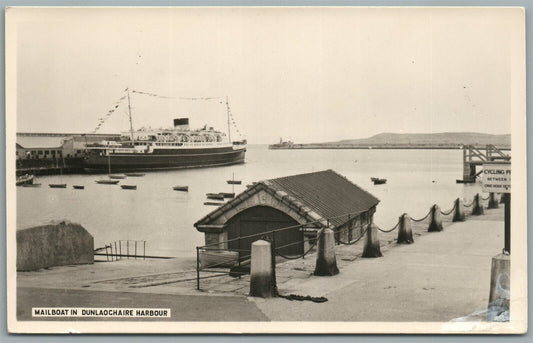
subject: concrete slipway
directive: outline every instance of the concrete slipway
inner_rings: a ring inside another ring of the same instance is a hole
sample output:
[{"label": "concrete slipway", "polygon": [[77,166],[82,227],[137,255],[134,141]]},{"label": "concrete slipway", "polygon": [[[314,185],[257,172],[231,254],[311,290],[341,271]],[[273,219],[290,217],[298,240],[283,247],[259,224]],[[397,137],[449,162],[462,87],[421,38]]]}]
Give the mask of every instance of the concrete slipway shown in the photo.
[{"label": "concrete slipway", "polygon": [[[337,246],[336,251],[340,274],[332,277],[312,277],[315,259],[313,254],[303,259],[277,264],[277,280],[280,293],[328,297],[325,303],[290,301],[280,298],[266,299],[248,297],[249,276],[237,279],[226,276],[202,279],[200,292],[195,289],[196,283],[195,261],[179,259],[169,260],[128,260],[90,265],[52,268],[35,272],[19,272],[17,282],[18,320],[31,320],[31,308],[64,306],[81,307],[163,307],[172,309],[172,321],[419,321],[448,321],[487,309],[489,293],[491,258],[501,252],[503,245],[503,208],[486,210],[483,216],[469,216],[465,222],[451,223],[449,216],[444,219],[444,232],[426,233],[427,222],[418,223],[413,228],[416,243],[408,245],[397,245],[394,241],[397,231],[380,235],[383,258],[363,259],[359,257],[363,247],[363,241],[353,246]],[[482,316],[470,316],[474,320],[481,320]]]}]

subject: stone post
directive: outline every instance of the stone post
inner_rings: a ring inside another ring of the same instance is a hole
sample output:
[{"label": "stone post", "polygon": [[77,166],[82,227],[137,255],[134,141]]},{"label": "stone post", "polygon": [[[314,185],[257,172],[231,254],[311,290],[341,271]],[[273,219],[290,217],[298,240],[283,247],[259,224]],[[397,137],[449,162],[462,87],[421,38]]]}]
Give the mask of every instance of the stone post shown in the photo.
[{"label": "stone post", "polygon": [[496,199],[494,191],[493,193],[492,191],[489,195],[488,209],[495,209],[499,207],[498,201]]},{"label": "stone post", "polygon": [[[509,321],[510,282],[510,255],[500,254],[493,257],[492,260],[490,290],[487,319],[488,321],[492,321],[496,320],[501,321]],[[497,319],[496,317],[501,317]]]},{"label": "stone post", "polygon": [[443,230],[442,221],[442,217],[440,211],[440,207],[437,205],[433,205],[431,209],[431,215],[430,213],[431,220],[428,228],[428,232],[438,232]]},{"label": "stone post", "polygon": [[465,215],[463,207],[464,206],[463,201],[462,199],[458,198],[455,201],[455,206],[454,213],[452,221],[455,222],[460,222],[465,221]]},{"label": "stone post", "polygon": [[251,263],[250,292],[250,296],[268,298],[272,296],[272,266],[271,243],[263,240],[259,240],[252,243],[251,252]]},{"label": "stone post", "polygon": [[480,202],[480,198],[479,193],[475,195],[473,205],[472,215],[482,215],[484,212],[483,207]]},{"label": "stone post", "polygon": [[402,243],[409,244],[414,243],[414,241],[412,231],[411,219],[409,215],[405,213],[399,217],[400,224],[399,222],[399,230],[398,234],[397,243]]},{"label": "stone post", "polygon": [[336,262],[335,247],[335,243],[334,232],[328,228],[323,228],[318,233],[318,251],[316,261],[316,265],[314,275],[319,276],[331,276],[335,275],[339,273]]},{"label": "stone post", "polygon": [[380,248],[380,242],[379,242],[377,226],[376,226],[371,223],[367,225],[366,238],[363,254],[362,257],[366,258],[381,257],[382,255]]}]

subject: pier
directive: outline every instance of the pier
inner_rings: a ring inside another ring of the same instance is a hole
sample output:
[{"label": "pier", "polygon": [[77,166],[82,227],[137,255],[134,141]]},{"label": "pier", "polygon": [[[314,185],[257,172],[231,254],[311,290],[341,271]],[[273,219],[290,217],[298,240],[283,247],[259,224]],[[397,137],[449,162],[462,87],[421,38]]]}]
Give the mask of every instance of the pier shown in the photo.
[{"label": "pier", "polygon": [[502,149],[495,147],[494,145],[488,144],[484,149],[475,147],[472,145],[467,145],[463,146],[463,179],[456,181],[462,183],[474,183],[477,176],[482,172],[477,172],[476,167],[482,165],[487,162],[502,161],[510,161],[511,156],[503,152]]},{"label": "pier", "polygon": [[[416,241],[412,244],[396,244],[397,230],[380,236],[381,251],[386,258],[361,258],[364,242],[352,245],[336,245],[337,265],[341,273],[332,277],[313,276],[316,260],[313,252],[304,258],[276,264],[277,288],[281,294],[299,293],[326,297],[328,301],[320,304],[310,301],[288,301],[283,298],[249,301],[250,275],[243,275],[241,279],[231,277],[226,274],[210,274],[201,279],[202,292],[196,290],[196,272],[189,269],[192,261],[177,259],[158,260],[122,259],[117,263],[85,265],[24,273],[17,283],[18,315],[20,320],[32,320],[31,307],[48,306],[51,298],[57,306],[121,307],[150,306],[171,308],[171,321],[211,320],[238,321],[285,321],[289,320],[328,321],[392,321],[447,322],[455,318],[467,318],[473,322],[481,321],[489,299],[490,259],[501,246],[500,234],[504,210],[500,209],[488,209],[483,216],[473,216],[466,210],[467,220],[454,222],[451,214],[443,217],[444,230],[437,233],[428,232],[429,216],[424,221],[412,223],[412,231]],[[472,330],[472,326],[465,326],[464,330]]]}]

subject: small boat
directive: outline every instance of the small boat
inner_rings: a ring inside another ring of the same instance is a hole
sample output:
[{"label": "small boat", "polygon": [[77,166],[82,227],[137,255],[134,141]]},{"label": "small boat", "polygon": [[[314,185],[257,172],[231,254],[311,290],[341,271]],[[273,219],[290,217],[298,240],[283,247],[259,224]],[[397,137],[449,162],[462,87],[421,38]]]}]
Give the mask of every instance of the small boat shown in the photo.
[{"label": "small boat", "polygon": [[114,179],[124,179],[127,177],[124,175],[109,175],[109,178]]},{"label": "small boat", "polygon": [[126,176],[131,177],[140,177],[145,176],[145,173],[141,173],[134,172],[130,173],[125,173]]},{"label": "small boat", "polygon": [[119,176],[117,175],[111,175],[111,171],[110,158],[108,154],[108,179],[104,179],[96,180],[95,182],[99,184],[111,185],[115,185],[119,183],[119,180],[113,180],[113,178],[118,179],[122,179],[126,177],[112,177],[115,176]]},{"label": "small boat", "polygon": [[220,193],[207,193],[206,196],[208,199],[217,200],[224,200],[224,195]]},{"label": "small boat", "polygon": [[222,250],[216,250],[202,249],[199,253],[199,258],[200,264],[202,268],[211,268],[224,267],[228,268],[233,266],[238,263],[239,253],[234,251]]},{"label": "small boat", "polygon": [[219,194],[223,196],[225,198],[233,198],[235,197],[235,193],[231,193],[221,192]]},{"label": "small boat", "polygon": [[235,180],[235,173],[232,173],[232,178],[231,180],[227,180],[227,184],[235,185],[239,185],[243,182],[239,180]]},{"label": "small boat", "polygon": [[175,191],[181,191],[188,192],[188,186],[174,186],[173,189]]},{"label": "small boat", "polygon": [[26,174],[18,177],[17,177],[16,181],[16,185],[19,186],[30,184],[33,184],[34,180],[34,175]]},{"label": "small boat", "polygon": [[84,186],[82,185],[73,185],[73,188],[76,189],[84,189]]},{"label": "small boat", "polygon": [[375,185],[381,184],[385,184],[387,180],[388,179],[384,179],[372,177],[371,180],[374,184]]},{"label": "small boat", "polygon": [[137,186],[135,185],[122,185],[120,186],[122,189],[131,190],[136,190],[137,188]]},{"label": "small boat", "polygon": [[225,203],[221,202],[204,202],[204,205],[219,206],[223,205]]},{"label": "small boat", "polygon": [[101,180],[96,180],[95,182],[99,184],[114,185],[118,184],[119,182],[119,180],[113,180],[103,179]]},{"label": "small boat", "polygon": [[41,184],[39,183],[33,183],[31,184],[23,184],[20,186],[25,187],[30,187],[34,188],[41,187]]},{"label": "small boat", "polygon": [[[67,185],[63,183],[59,183],[57,184],[49,184],[49,187],[52,188],[66,188]],[[60,182],[64,181],[62,179],[62,172],[63,168],[60,168]]]}]

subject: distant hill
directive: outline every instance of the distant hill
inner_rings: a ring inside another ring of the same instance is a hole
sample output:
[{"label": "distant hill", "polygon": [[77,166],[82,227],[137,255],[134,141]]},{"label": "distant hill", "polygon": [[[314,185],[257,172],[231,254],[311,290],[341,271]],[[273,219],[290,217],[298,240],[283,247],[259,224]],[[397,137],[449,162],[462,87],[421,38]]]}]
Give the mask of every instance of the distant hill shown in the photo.
[{"label": "distant hill", "polygon": [[287,141],[269,145],[269,149],[367,149],[371,148],[376,149],[455,149],[460,148],[464,145],[472,145],[478,148],[484,148],[486,145],[491,144],[499,148],[507,150],[511,149],[511,134],[496,135],[492,134],[465,132],[446,132],[444,133],[415,134],[381,133],[368,138],[362,139],[343,140],[334,142],[300,144]]},{"label": "distant hill", "polygon": [[481,133],[465,132],[446,132],[444,133],[415,134],[381,133],[368,138],[362,139],[343,140],[335,142],[318,143],[320,144],[345,145],[406,145],[429,146],[436,146],[471,145],[482,146],[487,144],[491,144],[498,146],[507,147],[511,145],[511,134],[506,134],[498,135]]}]

